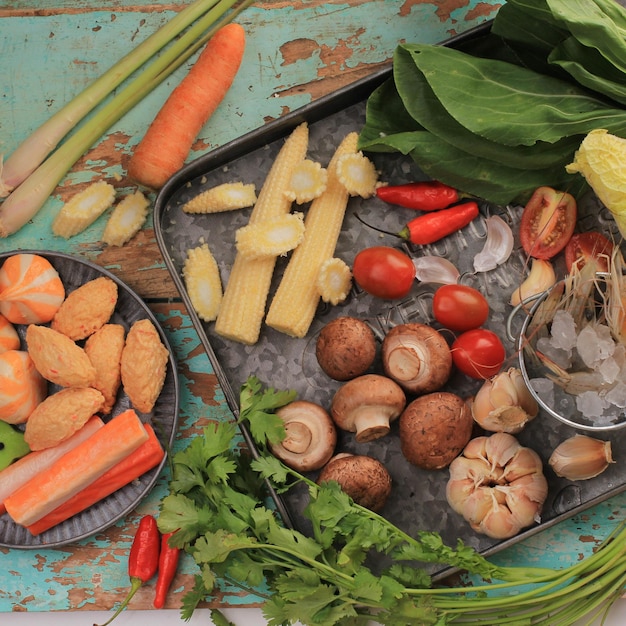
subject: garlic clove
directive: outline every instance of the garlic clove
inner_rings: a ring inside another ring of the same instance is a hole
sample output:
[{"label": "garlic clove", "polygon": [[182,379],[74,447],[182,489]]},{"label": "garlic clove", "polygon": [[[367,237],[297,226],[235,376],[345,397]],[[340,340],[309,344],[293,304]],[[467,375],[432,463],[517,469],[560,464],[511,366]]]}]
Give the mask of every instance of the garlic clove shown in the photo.
[{"label": "garlic clove", "polygon": [[521,446],[521,445],[513,435],[501,432],[497,432],[488,438],[485,449],[487,456],[490,460],[493,466],[505,467],[508,462],[512,459]]},{"label": "garlic clove", "polygon": [[492,498],[492,506],[483,518],[480,523],[471,525],[474,529],[492,538],[499,539],[504,539],[509,538],[518,533],[521,528],[518,524],[514,516],[506,505],[500,504],[494,495]]},{"label": "garlic clove", "polygon": [[446,486],[446,499],[451,508],[458,514],[463,515],[463,511],[466,501],[474,491],[476,487],[474,480],[469,478],[463,478],[461,479],[449,480]]},{"label": "garlic clove", "polygon": [[546,291],[556,283],[556,275],[552,265],[548,260],[537,259],[533,258],[530,272],[527,277],[515,291],[511,294],[510,304],[516,306],[525,300]]},{"label": "garlic clove", "polygon": [[559,444],[550,457],[549,464],[558,476],[571,480],[586,480],[597,476],[607,469],[610,464],[614,462],[611,449],[611,442],[599,440],[585,435],[577,434]]},{"label": "garlic clove", "polygon": [[493,506],[494,499],[491,487],[478,487],[466,499],[462,508],[462,516],[471,524],[480,524],[485,517],[491,510]]},{"label": "garlic clove", "polygon": [[543,464],[541,458],[533,449],[526,447],[520,447],[504,469],[503,478],[510,483],[528,475],[538,473],[543,471]]}]

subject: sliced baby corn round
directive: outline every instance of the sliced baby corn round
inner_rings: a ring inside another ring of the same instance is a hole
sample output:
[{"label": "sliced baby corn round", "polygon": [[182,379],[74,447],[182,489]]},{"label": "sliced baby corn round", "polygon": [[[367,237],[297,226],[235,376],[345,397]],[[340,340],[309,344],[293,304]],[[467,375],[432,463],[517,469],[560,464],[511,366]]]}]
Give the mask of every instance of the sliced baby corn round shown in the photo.
[{"label": "sliced baby corn round", "polygon": [[342,302],[347,298],[352,286],[352,273],[349,266],[341,259],[336,257],[326,260],[321,266],[316,281],[316,285],[322,300],[334,306]]},{"label": "sliced baby corn round", "polygon": [[55,235],[68,238],[80,233],[93,223],[99,216],[113,204],[115,197],[115,188],[105,181],[100,181],[90,185],[85,189],[72,197],[61,209],[53,222],[52,229]]},{"label": "sliced baby corn round", "polygon": [[223,294],[222,286],[217,263],[207,243],[189,249],[183,268],[183,276],[187,291],[195,311],[202,320],[207,322],[214,321],[217,317],[221,303]]},{"label": "sliced baby corn round", "polygon": [[274,257],[282,255],[297,247],[303,239],[305,230],[303,214],[298,212],[282,215],[259,222],[247,224],[236,231],[236,246],[238,251],[248,259],[256,259],[264,257]]},{"label": "sliced baby corn round", "polygon": [[305,159],[296,166],[289,181],[289,187],[285,193],[286,197],[290,200],[300,204],[308,202],[320,196],[326,188],[327,182],[327,170],[318,162],[313,161],[309,159]]},{"label": "sliced baby corn round", "polygon": [[115,207],[108,220],[101,240],[108,245],[115,246],[121,246],[128,242],[141,228],[147,219],[149,205],[149,201],[142,192],[139,191],[127,196]]},{"label": "sliced baby corn round", "polygon": [[254,184],[245,184],[241,182],[232,182],[218,185],[199,194],[190,200],[182,206],[182,210],[187,213],[194,214],[201,214],[222,212],[245,208],[255,205],[257,198]]},{"label": "sliced baby corn round", "polygon": [[374,196],[378,183],[378,173],[372,161],[360,152],[345,154],[340,157],[337,163],[337,176],[340,182],[345,188],[351,196],[360,196],[363,198],[368,198]]}]

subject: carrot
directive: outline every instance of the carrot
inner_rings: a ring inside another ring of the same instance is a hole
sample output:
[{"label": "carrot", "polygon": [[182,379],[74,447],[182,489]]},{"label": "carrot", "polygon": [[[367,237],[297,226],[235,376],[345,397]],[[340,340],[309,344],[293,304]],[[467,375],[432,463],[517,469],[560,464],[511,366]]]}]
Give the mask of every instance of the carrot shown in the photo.
[{"label": "carrot", "polygon": [[170,95],[156,116],[144,137],[136,147],[127,167],[127,175],[137,183],[156,189],[161,188],[168,178],[182,167],[199,132],[224,98],[234,79],[243,58],[245,43],[245,31],[241,25],[233,22],[221,27],[210,40],[187,75]]},{"label": "carrot", "polygon": [[151,425],[145,424],[145,428],[149,436],[148,440],[128,456],[114,466],[99,478],[58,507],[27,528],[32,534],[37,535],[81,512],[139,477],[159,464],[164,456],[164,451]]},{"label": "carrot", "polygon": [[35,476],[10,495],[5,501],[6,510],[16,523],[26,526],[31,525],[67,501],[75,494],[86,487],[135,450],[149,438],[143,424],[133,409],[129,409],[112,419],[90,437],[59,459],[44,473]]},{"label": "carrot", "polygon": [[0,473],[0,514],[5,512],[5,500],[14,492],[38,474],[43,473],[65,454],[80,444],[105,425],[98,416],[94,416],[78,431],[66,440],[56,446],[43,450],[30,453],[9,466]]}]

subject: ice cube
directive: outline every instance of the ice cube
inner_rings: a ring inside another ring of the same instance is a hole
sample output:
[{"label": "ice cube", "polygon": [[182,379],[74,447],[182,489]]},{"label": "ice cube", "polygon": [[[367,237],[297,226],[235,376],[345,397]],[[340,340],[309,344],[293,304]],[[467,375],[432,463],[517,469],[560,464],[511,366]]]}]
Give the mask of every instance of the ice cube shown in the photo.
[{"label": "ice cube", "polygon": [[576,325],[573,317],[570,312],[563,310],[557,310],[552,320],[551,329],[552,344],[557,348],[568,351],[572,350],[576,346],[577,338]]},{"label": "ice cube", "polygon": [[588,418],[592,418],[601,417],[607,404],[605,400],[595,391],[586,391],[577,396],[576,401],[576,407],[582,415]]}]

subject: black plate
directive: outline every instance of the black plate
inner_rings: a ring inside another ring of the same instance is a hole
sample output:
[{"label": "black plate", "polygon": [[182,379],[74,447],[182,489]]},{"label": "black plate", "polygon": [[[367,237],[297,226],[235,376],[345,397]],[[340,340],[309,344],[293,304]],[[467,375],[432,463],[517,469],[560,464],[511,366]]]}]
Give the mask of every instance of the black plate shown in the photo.
[{"label": "black plate", "polygon": [[[144,423],[150,423],[165,450],[169,450],[175,435],[178,421],[179,391],[176,363],[169,343],[158,321],[140,297],[113,274],[89,261],[61,253],[35,250],[20,250],[20,252],[37,254],[49,260],[59,274],[67,293],[87,282],[105,275],[118,285],[118,300],[111,322],[123,325],[127,331],[135,321],[146,318],[151,320],[159,332],[162,341],[169,353],[166,376],[163,388],[151,414],[137,413]],[[59,547],[88,537],[104,530],[132,511],[153,487],[166,460],[166,455],[159,465],[124,487],[77,515],[36,536],[31,535],[26,528],[15,523],[6,512],[0,516],[0,546],[26,549]],[[128,396],[121,389],[110,415],[103,417],[105,421],[131,407]],[[16,252],[0,253],[0,266],[10,256]],[[25,326],[17,326],[18,333],[24,342]]]},{"label": "black plate", "polygon": [[[164,258],[206,350],[233,413],[237,415],[239,390],[249,375],[256,375],[265,385],[283,389],[296,389],[300,398],[311,400],[327,407],[339,384],[322,374],[314,355],[315,337],[326,322],[345,314],[366,319],[381,338],[394,323],[415,321],[435,324],[430,313],[434,285],[416,283],[408,297],[392,305],[354,289],[347,301],[338,307],[320,306],[307,337],[298,341],[264,326],[256,346],[244,346],[217,336],[212,325],[202,322],[194,312],[181,277],[187,250],[207,241],[217,260],[225,285],[235,255],[234,232],[248,221],[249,210],[209,215],[184,214],[180,206],[198,193],[220,183],[239,180],[255,184],[258,191],[285,137],[303,120],[310,125],[309,157],[325,165],[342,138],[350,131],[360,131],[364,123],[366,98],[392,72],[389,68],[328,96],[197,159],[170,180],[157,197],[154,216],[155,234]],[[400,452],[396,425],[389,436],[368,444],[357,444],[351,435],[342,433],[338,449],[372,455],[383,462],[392,475],[394,488],[382,515],[412,535],[421,530],[438,531],[451,546],[459,539],[488,555],[626,489],[626,471],[619,461],[595,479],[572,484],[546,470],[550,490],[540,523],[506,541],[498,541],[472,531],[468,524],[448,506],[445,495],[448,471],[428,472],[409,465]],[[506,338],[505,327],[510,310],[509,297],[525,275],[525,257],[518,240],[513,255],[505,264],[487,273],[473,273],[472,258],[483,247],[486,235],[485,218],[493,213],[502,216],[516,233],[522,208],[496,206],[481,202],[481,216],[461,232],[429,247],[400,246],[413,257],[432,254],[449,258],[463,274],[461,282],[478,288],[488,299],[492,312],[487,325],[501,336],[511,357],[510,367],[516,366],[514,342]],[[415,213],[401,209],[392,209],[375,199],[351,198],[336,253],[350,265],[357,250],[374,245],[399,245],[396,239],[381,236],[358,221],[354,213],[390,232],[398,232]],[[518,437],[521,443],[536,449],[546,464],[552,449],[575,431],[542,413]],[[410,159],[393,155],[373,155],[382,180],[398,183],[425,177]],[[302,513],[308,497],[297,488],[275,500],[287,523],[307,533],[308,525]],[[607,230],[615,226],[594,197],[589,197],[579,204],[581,228]],[[445,388],[463,396],[471,396],[481,384],[455,373]],[[626,451],[626,432],[612,434],[614,457],[620,459]],[[447,45],[464,44],[487,31],[488,24],[450,41]],[[287,259],[279,259],[269,298],[276,288]],[[512,321],[512,328],[519,330],[522,319]]]}]

